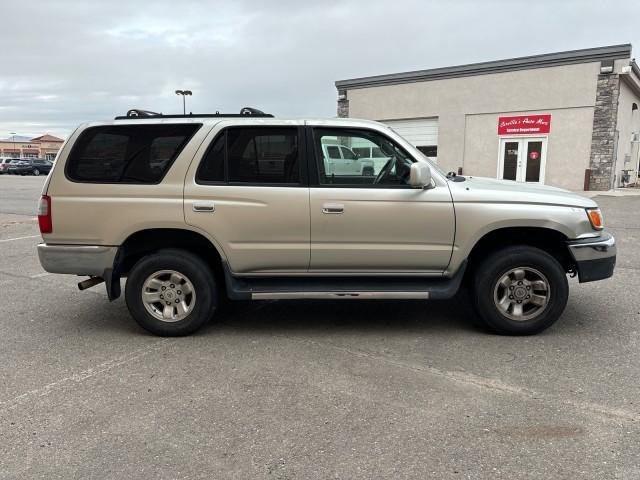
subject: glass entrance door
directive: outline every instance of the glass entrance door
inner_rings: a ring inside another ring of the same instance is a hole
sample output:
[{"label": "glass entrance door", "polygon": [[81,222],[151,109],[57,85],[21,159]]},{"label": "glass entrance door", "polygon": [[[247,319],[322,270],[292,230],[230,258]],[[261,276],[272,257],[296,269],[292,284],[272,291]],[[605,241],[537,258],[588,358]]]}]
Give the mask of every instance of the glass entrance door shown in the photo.
[{"label": "glass entrance door", "polygon": [[498,178],[523,182],[529,182],[544,183],[544,175],[546,156],[546,137],[538,138],[503,138],[500,142],[500,157],[498,174]]}]

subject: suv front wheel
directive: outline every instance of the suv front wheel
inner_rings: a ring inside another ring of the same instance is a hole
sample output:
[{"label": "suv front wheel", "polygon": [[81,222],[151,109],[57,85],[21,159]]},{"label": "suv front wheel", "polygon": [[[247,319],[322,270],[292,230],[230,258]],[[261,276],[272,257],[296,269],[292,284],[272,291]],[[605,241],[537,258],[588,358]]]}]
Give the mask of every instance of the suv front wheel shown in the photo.
[{"label": "suv front wheel", "polygon": [[216,287],[213,273],[203,260],[187,251],[176,249],[163,249],[140,259],[130,271],[127,279],[125,296],[128,309],[138,324],[149,332],[162,336],[181,336],[191,334],[206,324],[213,314],[217,305]]},{"label": "suv front wheel", "polygon": [[552,256],[537,248],[526,246],[513,246],[493,253],[478,266],[473,280],[473,302],[476,310],[485,325],[497,333],[511,335],[529,335],[539,333],[553,324],[563,312],[568,298],[568,284],[565,271],[560,263]]}]

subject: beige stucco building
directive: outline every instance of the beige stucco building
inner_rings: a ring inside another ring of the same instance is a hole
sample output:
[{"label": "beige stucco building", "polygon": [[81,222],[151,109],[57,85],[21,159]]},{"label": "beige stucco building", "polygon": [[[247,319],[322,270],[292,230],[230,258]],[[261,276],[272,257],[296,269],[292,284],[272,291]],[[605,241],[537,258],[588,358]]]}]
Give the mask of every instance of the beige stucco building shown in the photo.
[{"label": "beige stucco building", "polygon": [[339,115],[378,120],[389,124],[426,154],[435,158],[446,171],[460,171],[464,174],[531,182],[535,181],[574,190],[590,189],[605,190],[636,181],[639,166],[640,116],[640,70],[631,57],[631,45],[619,45],[428,70],[336,81]]},{"label": "beige stucco building", "polygon": [[11,137],[4,140],[0,140],[0,157],[19,158],[40,158],[53,161],[54,160],[64,141],[64,140],[54,136],[48,134],[28,139]]}]

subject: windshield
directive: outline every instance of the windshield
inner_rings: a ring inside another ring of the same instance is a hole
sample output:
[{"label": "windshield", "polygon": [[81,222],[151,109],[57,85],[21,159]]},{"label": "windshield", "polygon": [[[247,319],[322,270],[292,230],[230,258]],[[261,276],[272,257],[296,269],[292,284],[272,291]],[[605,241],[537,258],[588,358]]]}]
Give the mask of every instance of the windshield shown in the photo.
[{"label": "windshield", "polygon": [[433,160],[428,157],[423,153],[420,150],[416,149],[416,151],[420,156],[420,157],[424,159],[429,163],[430,167],[440,173],[441,175],[446,177],[446,172],[439,167]]},{"label": "windshield", "polygon": [[[421,158],[427,161],[432,169],[437,171],[438,172],[444,177],[446,177],[446,172],[441,169],[433,160],[428,157],[417,148],[414,147],[414,152],[416,152],[420,158]],[[403,137],[391,127],[387,125],[385,125],[387,128],[397,135],[403,138],[404,140],[404,137]]]}]

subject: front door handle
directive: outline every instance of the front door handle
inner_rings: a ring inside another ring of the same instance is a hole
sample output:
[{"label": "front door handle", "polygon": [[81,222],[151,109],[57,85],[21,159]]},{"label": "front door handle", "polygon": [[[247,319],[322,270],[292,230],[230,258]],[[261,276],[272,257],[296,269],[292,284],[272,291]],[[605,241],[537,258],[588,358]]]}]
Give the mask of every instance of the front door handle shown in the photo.
[{"label": "front door handle", "polygon": [[344,205],[340,204],[324,204],[322,208],[322,213],[325,214],[340,214],[344,213]]},{"label": "front door handle", "polygon": [[195,202],[192,207],[193,211],[196,212],[214,212],[215,210],[215,206],[214,202]]}]

